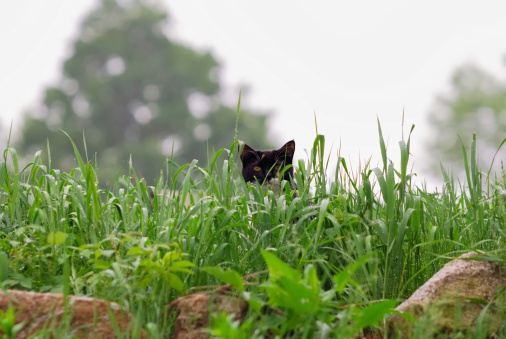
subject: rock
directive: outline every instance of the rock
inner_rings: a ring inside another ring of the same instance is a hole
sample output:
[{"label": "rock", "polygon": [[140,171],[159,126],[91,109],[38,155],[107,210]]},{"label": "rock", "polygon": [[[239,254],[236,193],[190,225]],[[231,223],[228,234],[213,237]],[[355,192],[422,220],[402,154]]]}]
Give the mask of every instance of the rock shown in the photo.
[{"label": "rock", "polygon": [[181,297],[177,299],[170,304],[170,309],[179,311],[175,323],[175,330],[172,339],[201,339],[208,338],[210,335],[201,330],[209,326],[209,316],[210,312],[225,312],[229,314],[235,314],[234,320],[242,320],[246,315],[248,308],[248,304],[244,299],[217,293],[211,293],[204,292],[200,293],[196,293]]},{"label": "rock", "polygon": [[[506,269],[494,262],[487,261],[471,260],[478,252],[470,252],[448,263],[416,291],[405,301],[398,306],[396,310],[410,313],[419,320],[418,331],[422,326],[424,333],[448,333],[454,331],[464,331],[472,328],[485,305],[476,301],[483,300],[486,304],[495,297],[501,288],[506,287]],[[397,315],[388,320],[391,335],[395,332],[397,336],[408,337],[410,332],[415,327],[415,323]],[[491,334],[496,331],[505,317],[505,313],[499,314],[489,307],[485,320],[485,328],[489,329]]]},{"label": "rock", "polygon": [[[15,323],[25,323],[16,338],[25,338],[35,335],[38,331],[43,331],[43,337],[59,337],[98,338],[118,338],[115,330],[116,326],[120,333],[135,337],[146,338],[146,333],[137,326],[135,326],[130,313],[116,303],[90,297],[68,296],[68,309],[65,310],[63,294],[45,293],[39,293],[15,290],[0,291],[0,309],[6,312],[10,304],[15,308]],[[68,328],[65,323],[64,314],[68,315]]]}]

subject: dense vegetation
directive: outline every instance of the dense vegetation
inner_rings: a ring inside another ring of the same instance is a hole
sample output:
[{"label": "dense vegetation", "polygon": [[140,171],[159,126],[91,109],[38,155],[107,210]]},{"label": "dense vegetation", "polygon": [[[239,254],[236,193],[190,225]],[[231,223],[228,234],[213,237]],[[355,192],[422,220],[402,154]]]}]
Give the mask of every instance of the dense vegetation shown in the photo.
[{"label": "dense vegetation", "polygon": [[[169,336],[173,328],[174,315],[168,314],[167,305],[176,298],[198,287],[231,283],[233,292],[246,298],[250,305],[247,320],[239,325],[224,315],[216,315],[211,330],[216,336],[232,338],[252,338],[276,334],[297,337],[351,337],[381,328],[383,318],[388,315],[399,301],[407,297],[451,258],[474,249],[481,249],[500,262],[504,258],[506,206],[506,173],[491,177],[477,167],[476,138],[468,151],[463,148],[467,181],[458,183],[443,169],[444,185],[439,193],[413,186],[409,167],[410,139],[399,141],[401,156],[400,165],[389,162],[381,129],[378,124],[382,165],[376,169],[365,163],[355,174],[341,157],[336,165],[328,164],[325,154],[325,137],[318,134],[308,159],[299,161],[296,167],[297,193],[291,191],[287,182],[281,194],[243,183],[238,166],[238,141],[210,156],[208,165],[202,166],[195,161],[181,166],[168,159],[156,186],[149,187],[140,179],[131,165],[129,176],[118,176],[111,187],[106,187],[97,179],[100,169],[79,152],[73,141],[77,167],[67,173],[44,163],[38,151],[27,166],[20,168],[16,149],[7,148],[0,163],[0,278],[2,287],[40,291],[52,291],[105,298],[127,306],[153,338]],[[422,328],[425,337],[430,329]],[[241,278],[250,275],[248,282]]]}]

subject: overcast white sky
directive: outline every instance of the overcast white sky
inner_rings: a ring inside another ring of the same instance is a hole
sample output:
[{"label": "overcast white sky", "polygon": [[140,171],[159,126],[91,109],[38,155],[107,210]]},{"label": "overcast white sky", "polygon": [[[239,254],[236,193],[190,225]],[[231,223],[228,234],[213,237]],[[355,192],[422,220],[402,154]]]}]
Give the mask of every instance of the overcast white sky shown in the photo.
[{"label": "overcast white sky", "polygon": [[[380,117],[384,134],[390,142],[390,156],[397,162],[397,143],[401,137],[401,116],[404,108],[406,133],[412,124],[416,125],[412,140],[415,169],[423,178],[422,165],[427,154],[423,152],[424,141],[430,134],[427,124],[427,116],[436,95],[448,90],[450,76],[457,66],[472,62],[504,78],[506,47],[506,0],[470,1],[457,0],[412,2],[400,1],[306,1],[284,0],[270,1],[204,0],[165,1],[172,20],[171,35],[181,41],[200,50],[210,50],[223,65],[223,79],[233,90],[227,94],[235,101],[238,86],[244,82],[252,87],[246,103],[252,107],[272,110],[276,114],[271,128],[281,143],[295,138],[298,157],[306,158],[302,149],[310,149],[315,135],[314,114],[318,117],[318,130],[335,149],[341,144],[341,153],[356,167],[359,160],[374,154],[374,159],[379,159],[379,152],[376,117]],[[3,124],[20,124],[23,110],[40,100],[43,87],[58,80],[62,61],[70,52],[69,45],[76,35],[81,19],[97,2],[90,0],[17,0],[0,2],[0,117]],[[0,146],[5,146],[6,135],[1,135]],[[253,146],[255,141],[244,140]]]}]

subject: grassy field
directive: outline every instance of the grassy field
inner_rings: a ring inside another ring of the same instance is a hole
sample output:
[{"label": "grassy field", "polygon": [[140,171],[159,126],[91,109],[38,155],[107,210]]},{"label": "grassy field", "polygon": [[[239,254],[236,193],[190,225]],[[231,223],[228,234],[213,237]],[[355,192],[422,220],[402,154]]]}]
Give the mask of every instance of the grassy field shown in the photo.
[{"label": "grassy field", "polygon": [[[226,338],[258,338],[275,335],[299,338],[350,338],[382,329],[382,321],[400,301],[406,298],[452,258],[468,251],[479,249],[501,262],[505,259],[506,175],[504,171],[492,177],[476,168],[476,138],[464,154],[467,179],[459,183],[442,169],[445,182],[439,193],[413,186],[409,167],[410,139],[399,141],[401,160],[398,165],[389,162],[383,137],[379,127],[379,149],[383,163],[375,169],[365,165],[353,173],[344,158],[330,165],[325,157],[325,138],[321,134],[316,138],[309,158],[296,164],[297,195],[286,184],[281,194],[246,184],[241,179],[236,141],[227,149],[218,150],[206,165],[195,162],[179,166],[168,159],[155,186],[147,186],[131,167],[128,175],[118,177],[107,187],[98,180],[99,169],[75,148],[76,168],[65,174],[44,161],[38,152],[26,167],[20,168],[16,149],[7,148],[0,163],[0,287],[46,292],[60,292],[104,298],[126,306],[153,338],[167,338],[173,330],[174,315],[169,314],[167,305],[178,297],[201,287],[211,290],[221,284],[232,284],[233,292],[249,300],[248,318],[240,326],[225,315],[215,315],[210,330],[216,336]],[[413,337],[428,337],[431,329],[423,328]],[[481,337],[481,333],[466,333],[469,338]]]}]

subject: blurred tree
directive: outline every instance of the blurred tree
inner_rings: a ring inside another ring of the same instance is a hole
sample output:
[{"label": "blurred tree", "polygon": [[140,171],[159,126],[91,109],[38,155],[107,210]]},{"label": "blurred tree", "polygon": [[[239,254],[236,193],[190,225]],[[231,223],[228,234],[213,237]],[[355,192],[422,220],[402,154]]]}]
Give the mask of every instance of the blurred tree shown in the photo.
[{"label": "blurred tree", "polygon": [[[477,151],[482,171],[488,171],[495,153],[502,140],[506,137],[506,82],[500,80],[474,65],[466,65],[456,70],[452,79],[452,91],[449,95],[439,96],[429,116],[432,132],[427,143],[429,153],[428,164],[432,173],[440,175],[440,162],[445,168],[450,167],[455,176],[463,177],[464,171],[464,166],[462,150],[462,144],[468,149],[471,142],[473,133],[477,132]],[[496,159],[495,165],[499,165],[501,160],[505,159],[506,150],[502,149]]]},{"label": "blurred tree", "polygon": [[[173,152],[175,159],[180,163],[196,159],[205,163],[208,149],[216,149],[229,146],[233,140],[236,116],[235,109],[225,106],[220,99],[219,65],[210,53],[199,53],[169,39],[163,32],[168,27],[166,10],[150,1],[135,0],[129,1],[102,0],[98,8],[88,15],[81,27],[78,39],[74,42],[72,55],[64,62],[62,80],[58,86],[46,88],[42,106],[28,113],[22,131],[22,138],[17,147],[31,154],[36,150],[45,148],[48,139],[50,143],[52,166],[66,171],[76,165],[70,141],[59,129],[68,133],[78,145],[82,145],[84,133],[88,155],[97,157],[101,176],[112,177],[119,168],[125,169],[131,154],[135,169],[148,180],[156,178],[163,167],[163,160]],[[268,146],[266,114],[255,114],[241,109],[239,138],[248,141],[254,140],[261,146]]]}]

